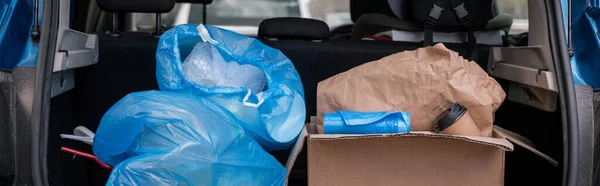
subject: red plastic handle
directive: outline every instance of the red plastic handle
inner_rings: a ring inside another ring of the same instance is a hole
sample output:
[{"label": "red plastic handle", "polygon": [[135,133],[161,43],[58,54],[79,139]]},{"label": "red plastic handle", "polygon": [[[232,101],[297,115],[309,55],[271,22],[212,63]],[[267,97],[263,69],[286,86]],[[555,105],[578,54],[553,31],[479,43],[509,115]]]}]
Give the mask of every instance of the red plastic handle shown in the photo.
[{"label": "red plastic handle", "polygon": [[91,154],[79,151],[69,148],[65,147],[61,147],[61,150],[68,153],[79,156],[89,159],[93,160],[102,167],[106,169],[111,170],[113,167],[109,165],[102,163],[98,158]]}]

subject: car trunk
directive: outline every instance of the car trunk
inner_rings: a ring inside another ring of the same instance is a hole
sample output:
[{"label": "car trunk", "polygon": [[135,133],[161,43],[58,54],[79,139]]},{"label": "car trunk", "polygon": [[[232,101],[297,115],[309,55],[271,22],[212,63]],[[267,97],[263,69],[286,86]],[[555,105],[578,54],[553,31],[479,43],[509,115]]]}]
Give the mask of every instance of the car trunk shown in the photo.
[{"label": "car trunk", "polygon": [[[142,67],[138,63],[107,66],[101,63],[75,70],[76,88],[52,98],[51,102],[48,147],[48,164],[49,184],[54,185],[103,185],[111,172],[102,168],[93,161],[59,151],[62,146],[69,147],[92,153],[92,146],[79,142],[60,138],[60,134],[70,134],[76,126],[81,125],[95,131],[104,112],[119,99],[109,100],[105,97],[120,98],[130,92],[157,89],[156,81],[153,71],[155,65],[152,59],[155,55],[151,53],[137,59],[151,59]],[[542,158],[524,149],[517,147],[514,152],[507,152],[505,172],[505,181],[507,185],[523,184],[556,185],[561,183],[563,152],[561,113],[560,108],[552,112],[545,111],[522,104],[506,100],[497,112],[495,124],[504,128],[520,134],[531,140],[540,151],[559,161],[559,167],[555,167]],[[340,58],[345,59],[344,53],[328,52],[327,48],[332,48],[348,41],[337,41],[333,44],[323,43],[309,50],[295,50],[300,43],[288,45],[284,42],[265,41],[265,43],[281,50],[292,60],[303,79],[307,102],[316,102],[315,92],[318,81],[363,63],[380,58],[403,49],[379,50],[364,56],[371,59],[359,59],[352,63],[340,63],[332,62],[326,66],[320,66],[307,60],[307,58],[322,58],[326,56],[331,59]],[[301,159],[307,157],[301,155],[300,159],[291,174],[290,184],[306,184],[306,163]],[[111,58],[111,49],[100,44],[100,58]],[[277,158],[284,164],[288,152],[284,151],[271,152]],[[506,92],[509,87],[509,81],[497,79]],[[357,45],[365,46],[366,42],[379,46],[379,42],[365,41]],[[315,115],[315,109],[309,107],[307,115]],[[311,54],[312,50],[324,52],[316,56]],[[356,57],[361,58],[361,53],[355,53]],[[114,76],[109,80],[103,78],[108,76]],[[314,43],[305,43],[305,47]]]},{"label": "car trunk", "polygon": [[[98,128],[99,122],[105,112],[121,98],[129,93],[150,90],[159,90],[155,74],[155,55],[157,40],[148,39],[148,33],[130,34],[126,33],[114,39],[99,32],[99,63],[74,70],[75,88],[51,98],[47,151],[48,180],[50,185],[104,185],[111,171],[102,168],[93,161],[62,152],[60,147],[68,147],[86,152],[92,152],[91,146],[81,142],[61,138],[59,134],[71,134],[76,126],[84,126],[94,131]],[[548,111],[506,99],[495,115],[495,125],[517,133],[531,140],[537,149],[559,162],[557,168],[544,159],[523,148],[516,146],[514,152],[506,152],[505,167],[505,185],[557,185],[561,184],[565,162],[563,140],[566,136],[563,128],[562,107],[559,102],[554,111]],[[375,41],[329,40],[318,42],[294,40],[284,41],[262,40],[265,44],[282,51],[294,64],[302,79],[307,105],[307,116],[316,115],[316,88],[318,82],[359,65],[398,52],[415,49],[423,45],[419,43]],[[289,179],[290,185],[306,185],[307,181],[306,153],[304,152],[298,158]],[[488,56],[491,50],[490,46],[480,46],[478,64],[484,69],[488,68]],[[464,55],[467,50],[463,44],[447,44],[447,47]],[[270,152],[284,165],[288,155],[288,151]],[[496,78],[507,94],[510,88],[515,88],[508,80]],[[547,27],[543,36],[548,37]]]}]

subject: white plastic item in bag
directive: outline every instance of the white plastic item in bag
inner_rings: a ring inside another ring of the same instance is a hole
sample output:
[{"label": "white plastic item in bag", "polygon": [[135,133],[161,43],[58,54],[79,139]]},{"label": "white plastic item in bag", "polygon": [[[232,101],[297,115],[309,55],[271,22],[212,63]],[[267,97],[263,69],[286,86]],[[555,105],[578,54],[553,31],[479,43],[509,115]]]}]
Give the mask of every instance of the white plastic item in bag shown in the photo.
[{"label": "white plastic item in bag", "polygon": [[245,87],[256,93],[263,91],[266,83],[266,79],[264,74],[258,67],[247,64],[241,65],[234,61],[226,62],[215,47],[209,43],[199,42],[194,47],[191,53],[186,58],[183,63],[185,78],[189,81],[209,87],[216,86]]}]

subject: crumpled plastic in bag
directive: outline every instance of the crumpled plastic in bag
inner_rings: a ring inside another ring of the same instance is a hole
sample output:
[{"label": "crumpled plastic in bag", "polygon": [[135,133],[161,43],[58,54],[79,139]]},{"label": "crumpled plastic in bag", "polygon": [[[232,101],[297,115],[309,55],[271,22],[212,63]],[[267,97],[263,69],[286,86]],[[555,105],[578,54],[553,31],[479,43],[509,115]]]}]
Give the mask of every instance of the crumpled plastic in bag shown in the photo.
[{"label": "crumpled plastic in bag", "polygon": [[98,159],[107,164],[115,165],[106,185],[249,185],[285,185],[286,169],[273,157],[262,149],[260,145],[246,135],[242,127],[237,124],[238,120],[230,115],[227,110],[207,99],[183,92],[153,91],[130,93],[109,109],[102,119],[94,139],[93,150]]},{"label": "crumpled plastic in bag", "polygon": [[[267,46],[256,39],[213,26],[185,24],[176,26],[163,33],[159,41],[156,55],[157,63],[157,79],[160,90],[192,92],[200,97],[204,97],[213,101],[229,110],[228,114],[236,118],[238,123],[245,129],[247,135],[253,138],[268,151],[290,148],[304,125],[306,112],[304,98],[304,92],[299,75],[290,60],[280,51]],[[216,85],[208,86],[189,81],[190,77],[186,77],[183,64],[181,59],[187,56],[180,56],[190,52],[185,50],[192,48],[198,42],[205,42],[212,45],[218,52],[224,61],[234,61],[242,65],[253,65],[262,71],[266,78],[266,90],[259,93],[245,87],[236,87]]]},{"label": "crumpled plastic in bag", "polygon": [[256,93],[261,92],[266,84],[266,80],[264,75],[260,69],[252,65],[247,64],[241,65],[234,61],[225,61],[216,48],[209,43],[200,42],[194,46],[192,51],[183,62],[183,67],[185,76],[188,81],[208,87],[212,87],[217,85],[221,86],[238,87],[245,87]]}]

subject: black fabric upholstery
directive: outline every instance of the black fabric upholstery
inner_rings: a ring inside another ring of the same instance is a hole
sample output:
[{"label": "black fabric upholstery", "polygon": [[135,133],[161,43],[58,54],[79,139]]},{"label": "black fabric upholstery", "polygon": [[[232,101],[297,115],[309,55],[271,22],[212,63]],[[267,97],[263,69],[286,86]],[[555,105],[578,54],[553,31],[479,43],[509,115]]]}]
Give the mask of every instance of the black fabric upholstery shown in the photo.
[{"label": "black fabric upholstery", "polygon": [[277,18],[265,19],[260,23],[258,33],[258,37],[265,38],[290,39],[322,40],[330,37],[330,33],[328,25],[324,22],[319,20],[311,19],[300,18],[290,17],[284,18]]},{"label": "black fabric upholstery", "polygon": [[76,79],[74,107],[78,113],[75,117],[75,123],[79,123],[87,126],[90,130],[95,131],[104,113],[116,102],[129,93],[147,90],[157,90],[158,86],[155,74],[155,56],[158,40],[149,36],[148,33],[138,33],[124,32],[121,37],[109,37],[99,33],[99,60],[96,65],[80,68],[75,71]]},{"label": "black fabric upholstery", "polygon": [[354,28],[354,24],[347,24],[338,27],[331,30],[331,38],[334,39],[351,39],[352,32]]},{"label": "black fabric upholstery", "polygon": [[175,4],[175,0],[97,0],[97,3],[100,9],[105,11],[112,12],[134,12],[155,13],[164,13],[168,12],[172,10]]},{"label": "black fabric upholstery", "polygon": [[398,19],[403,20],[407,19],[409,12],[409,2],[412,0],[387,0],[388,4],[389,4],[390,8],[395,15]]},{"label": "black fabric upholstery", "polygon": [[[484,28],[489,20],[493,17],[492,14],[492,0],[461,0],[464,2],[464,6],[469,14],[471,19],[471,27],[475,29]],[[430,12],[434,3],[440,0],[413,0],[409,2],[408,9],[410,10],[409,13],[408,21],[416,22],[424,25]],[[447,30],[452,31],[456,27],[462,26],[457,18],[455,13],[450,4],[451,3],[445,3],[444,10],[441,14],[438,21],[437,20],[436,30]]]},{"label": "black fabric upholstery", "polygon": [[359,19],[362,15],[370,13],[378,13],[386,15],[395,17],[395,15],[392,11],[389,4],[388,5],[388,0],[350,0],[350,6],[351,20],[354,22]]},{"label": "black fabric upholstery", "polygon": [[[425,21],[432,7],[434,0],[428,0],[424,1],[416,0],[387,0],[389,7],[393,13],[390,15],[387,10],[383,8],[378,11],[373,11],[368,13],[352,14],[356,26],[352,33],[352,39],[361,39],[363,36],[391,30],[416,31],[425,31]],[[503,30],[508,32],[512,24],[512,17],[508,14],[496,14],[493,10],[498,7],[488,0],[465,0],[465,6],[471,17],[471,27],[476,30]],[[451,7],[444,7],[445,9],[436,25],[432,30],[438,32],[468,32],[470,29],[460,25]],[[354,16],[360,16],[355,19]]]},{"label": "black fabric upholstery", "polygon": [[[398,19],[405,20],[409,15],[408,16],[408,11],[410,7],[410,2],[415,0],[387,0],[393,13],[395,14]],[[494,17],[500,14],[499,12],[498,1],[493,1],[491,12],[492,17]]]},{"label": "black fabric upholstery", "polygon": [[409,21],[400,20],[394,17],[376,13],[369,13],[371,14],[366,14],[360,17],[355,23],[351,38],[354,40],[359,40],[366,35],[372,35],[381,32],[392,30],[417,31],[423,31],[423,26]]}]

